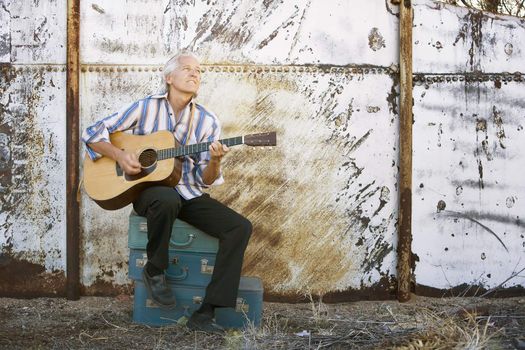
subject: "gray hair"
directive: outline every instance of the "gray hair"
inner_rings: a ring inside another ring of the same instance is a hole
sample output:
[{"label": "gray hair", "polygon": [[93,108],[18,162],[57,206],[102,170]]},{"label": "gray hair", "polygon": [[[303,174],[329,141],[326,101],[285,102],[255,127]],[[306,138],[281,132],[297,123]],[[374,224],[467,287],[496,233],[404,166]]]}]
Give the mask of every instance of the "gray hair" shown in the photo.
[{"label": "gray hair", "polygon": [[163,82],[167,93],[169,90],[169,86],[166,81],[166,78],[178,67],[180,63],[179,59],[182,57],[191,57],[199,61],[201,61],[199,59],[193,52],[189,51],[180,51],[169,59],[166,63],[163,68],[163,74],[162,72]]}]

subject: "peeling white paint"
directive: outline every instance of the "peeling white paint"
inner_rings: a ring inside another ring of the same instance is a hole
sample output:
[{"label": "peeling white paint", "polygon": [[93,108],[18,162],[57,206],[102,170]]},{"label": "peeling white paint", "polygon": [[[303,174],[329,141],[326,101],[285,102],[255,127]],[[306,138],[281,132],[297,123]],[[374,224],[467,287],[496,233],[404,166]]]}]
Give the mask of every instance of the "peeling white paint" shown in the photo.
[{"label": "peeling white paint", "polygon": [[11,60],[11,17],[8,8],[8,2],[4,2],[0,8],[0,63],[9,63]]},{"label": "peeling white paint", "polygon": [[[391,2],[308,1],[196,1],[188,3],[171,0],[137,1],[81,1],[81,60],[86,71],[81,74],[81,128],[127,103],[160,90],[159,69],[169,55],[182,47],[197,51],[207,66],[199,100],[221,117],[224,136],[272,130],[278,131],[278,146],[271,150],[235,149],[225,161],[226,185],[214,189],[211,193],[253,220],[255,230],[245,258],[245,272],[262,276],[267,290],[279,293],[325,293],[370,287],[395,275],[396,251],[398,124],[396,110],[398,85],[388,69],[398,64],[398,19]],[[441,74],[442,83],[418,83],[414,89],[413,250],[418,257],[415,273],[417,284],[443,289],[467,283],[495,287],[523,265],[525,242],[523,235],[524,188],[518,175],[524,167],[522,138],[523,81],[464,82],[464,73],[524,72],[521,44],[525,35],[523,20],[477,12],[429,1],[415,0],[414,5],[414,73]],[[44,266],[47,271],[65,271],[65,122],[66,1],[36,1],[4,1],[0,7],[0,63],[13,63],[0,86],[0,103],[4,112],[0,129],[0,146],[9,160],[10,178],[1,182],[0,245],[28,261]],[[130,207],[114,212],[103,211],[82,195],[81,212],[81,283],[88,288],[102,282],[117,287],[127,284],[127,223]],[[523,276],[505,283],[506,287],[525,285]],[[29,124],[35,131],[25,135],[19,128]]]},{"label": "peeling white paint", "polygon": [[414,50],[413,54],[414,72],[421,73],[460,73],[477,71],[491,73],[525,71],[525,53],[522,48],[525,41],[525,20],[516,17],[500,15],[445,4],[441,2],[422,0],[412,0],[414,8],[413,44]]},{"label": "peeling white paint", "polygon": [[67,0],[44,1],[32,0],[30,1],[8,1],[4,9],[10,12],[11,22],[10,34],[11,42],[11,62],[18,64],[37,64],[41,63],[60,64],[65,64],[66,60],[66,38]]},{"label": "peeling white paint", "polygon": [[3,178],[2,209],[0,213],[0,246],[20,255],[19,257],[45,267],[47,271],[58,270],[65,270],[65,234],[66,230],[65,209],[66,154],[65,149],[66,140],[65,119],[65,72],[48,72],[42,69],[18,72],[11,68],[8,74],[3,75],[1,92],[9,96],[8,103],[3,104],[2,129],[8,136],[10,155],[8,163],[11,167]]},{"label": "peeling white paint", "polygon": [[[524,234],[525,188],[519,175],[525,166],[525,159],[522,152],[524,135],[522,114],[524,95],[521,82],[504,84],[500,89],[494,87],[494,82],[473,83],[457,82],[432,84],[428,89],[423,84],[414,88],[414,111],[413,216],[412,227],[414,239],[413,250],[419,258],[415,271],[417,283],[437,288],[449,288],[463,284],[478,284],[488,288],[495,287],[525,265],[525,243]],[[525,284],[525,278],[517,277],[507,282],[505,287]]]},{"label": "peeling white paint", "polygon": [[[387,101],[393,81],[387,74],[360,74],[288,71],[238,72],[237,68],[232,66],[204,72],[199,101],[213,110],[222,121],[224,137],[274,130],[278,132],[278,146],[271,150],[236,148],[223,166],[227,184],[211,191],[213,195],[248,217],[254,223],[255,231],[244,262],[246,273],[262,276],[269,291],[284,292],[310,292],[321,293],[373,285],[386,275],[395,274],[395,219],[397,215],[396,186],[397,142],[396,138],[397,120]],[[105,212],[83,198],[83,235],[93,251],[84,258],[83,281],[88,286],[104,271],[127,259],[127,218],[130,208],[114,212]],[[111,113],[123,104],[145,96],[160,83],[152,72],[83,74],[82,105],[83,125]],[[386,86],[382,94],[370,92],[373,86]],[[383,113],[369,114],[369,105],[377,106]],[[323,260],[328,251],[333,260]],[[322,270],[326,273],[325,278],[318,278]],[[229,98],[223,98],[226,90]]]},{"label": "peeling white paint", "polygon": [[[81,61],[87,63],[120,64],[124,62],[134,64],[162,64],[169,55],[181,49],[189,49],[195,51],[202,57],[204,62],[215,63],[227,62],[245,64],[327,64],[331,65],[366,64],[387,67],[398,62],[397,35],[398,20],[388,3],[382,1],[363,3],[337,0],[329,2],[303,0],[281,1],[218,1],[212,2],[201,0],[183,4],[176,1],[150,1],[139,5],[123,0],[108,2],[82,2]],[[382,41],[377,48],[370,44],[370,32],[373,28]],[[94,5],[103,8],[103,13],[95,9]]]},{"label": "peeling white paint", "polygon": [[[525,167],[523,135],[524,81],[507,81],[508,76],[492,75],[465,76],[457,73],[477,71],[498,73],[524,71],[523,59],[520,46],[525,35],[525,26],[522,19],[479,12],[433,2],[417,0],[414,11],[414,72],[451,74],[437,77],[442,82],[433,82],[436,76],[429,76],[431,82],[418,81],[414,89],[413,216],[412,220],[413,250],[420,260],[416,263],[415,278],[418,284],[442,289],[446,289],[465,284],[491,288],[497,286],[525,266],[525,243],[523,221],[525,188],[519,175]],[[518,276],[505,283],[502,287],[525,286],[525,278]]]}]

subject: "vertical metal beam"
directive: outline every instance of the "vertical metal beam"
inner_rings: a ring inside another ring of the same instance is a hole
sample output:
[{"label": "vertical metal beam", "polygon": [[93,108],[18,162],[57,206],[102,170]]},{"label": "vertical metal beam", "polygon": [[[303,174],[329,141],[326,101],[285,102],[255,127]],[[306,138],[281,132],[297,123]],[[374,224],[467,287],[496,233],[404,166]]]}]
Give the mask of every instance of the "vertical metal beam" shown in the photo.
[{"label": "vertical metal beam", "polygon": [[67,227],[67,263],[66,272],[67,276],[66,291],[68,300],[78,300],[80,280],[79,269],[79,204],[77,200],[77,191],[79,183],[79,49],[80,27],[80,0],[67,0],[67,44],[66,111],[67,115],[66,128],[67,139],[66,140],[66,162],[67,166],[66,195],[67,215],[66,213]]},{"label": "vertical metal beam", "polygon": [[411,265],[412,253],[411,249],[412,237],[411,225],[412,207],[412,124],[413,120],[412,113],[413,102],[412,93],[412,33],[413,13],[411,0],[401,0],[400,7],[400,135],[400,158],[399,191],[400,195],[399,212],[398,257],[397,271],[398,279],[398,286],[397,297],[399,301],[404,302],[410,300],[411,284]]}]

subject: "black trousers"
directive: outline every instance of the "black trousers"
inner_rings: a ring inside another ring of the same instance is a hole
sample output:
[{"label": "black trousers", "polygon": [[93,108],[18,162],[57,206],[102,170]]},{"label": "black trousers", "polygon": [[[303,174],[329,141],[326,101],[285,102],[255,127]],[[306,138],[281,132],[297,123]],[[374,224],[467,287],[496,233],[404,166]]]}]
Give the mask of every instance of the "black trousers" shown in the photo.
[{"label": "black trousers", "polygon": [[147,258],[156,267],[163,270],[167,269],[169,262],[168,252],[173,223],[177,217],[206,233],[219,239],[219,247],[211,281],[207,287],[204,302],[223,307],[235,307],[244,253],[252,231],[252,226],[249,220],[206,194],[190,200],[184,200],[173,187],[156,186],[148,188],[142,192],[133,204],[134,209],[138,214],[147,218],[148,232]]}]

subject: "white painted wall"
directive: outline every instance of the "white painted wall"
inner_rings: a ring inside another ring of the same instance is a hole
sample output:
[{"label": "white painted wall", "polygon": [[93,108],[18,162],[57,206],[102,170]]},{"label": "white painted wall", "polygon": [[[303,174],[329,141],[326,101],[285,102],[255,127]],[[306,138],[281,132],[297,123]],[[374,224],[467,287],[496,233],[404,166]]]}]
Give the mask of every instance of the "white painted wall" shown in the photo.
[{"label": "white painted wall", "polygon": [[[524,19],[488,14],[426,1],[419,1],[415,3],[414,32],[414,71],[425,76],[425,84],[419,80],[414,90],[413,222],[413,251],[419,258],[415,271],[417,284],[443,289],[465,284],[482,286],[488,289],[497,286],[525,266],[525,240],[524,235],[525,189],[520,176],[525,167],[524,146],[525,84],[523,80],[508,82],[506,72],[525,72],[525,58],[520,47],[525,35]],[[525,286],[525,279],[522,274],[506,282],[503,287]],[[482,74],[465,76],[461,73],[478,71]],[[464,81],[475,77],[485,81]],[[434,78],[443,78],[441,82],[433,82]],[[426,78],[430,78],[433,83],[427,83]],[[509,51],[510,44],[514,49]]]}]

